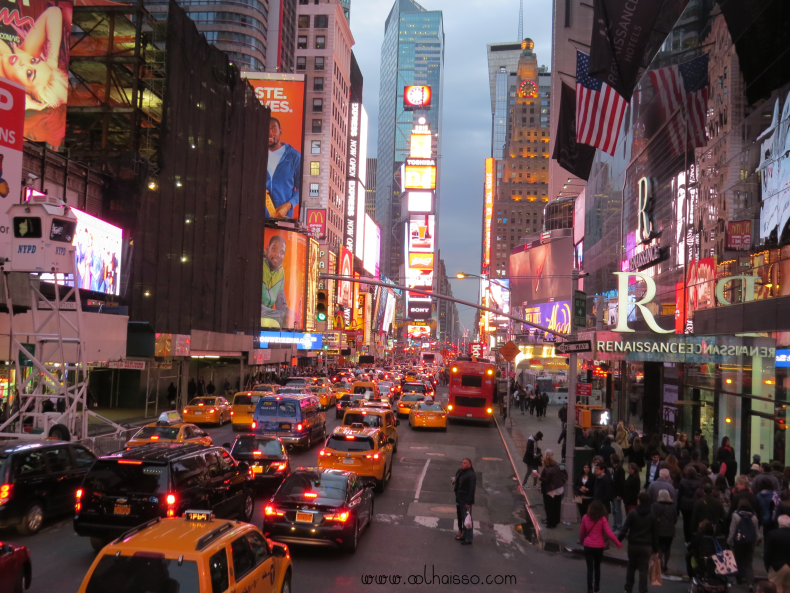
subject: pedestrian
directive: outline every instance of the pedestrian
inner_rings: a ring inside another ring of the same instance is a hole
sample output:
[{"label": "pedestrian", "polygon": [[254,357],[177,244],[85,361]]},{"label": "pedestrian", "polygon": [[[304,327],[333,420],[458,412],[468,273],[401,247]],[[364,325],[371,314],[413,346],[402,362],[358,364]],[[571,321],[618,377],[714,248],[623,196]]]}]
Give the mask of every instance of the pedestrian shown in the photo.
[{"label": "pedestrian", "polygon": [[196,396],[198,388],[194,378],[193,378],[189,381],[187,390],[189,399],[191,400],[192,399]]},{"label": "pedestrian", "polygon": [[539,431],[532,435],[528,439],[527,445],[523,459],[523,462],[527,465],[528,469],[524,479],[523,485],[525,489],[528,488],[527,482],[531,474],[533,477],[533,488],[538,488],[538,477],[537,470],[542,465],[541,452],[538,443],[543,437],[543,433]]},{"label": "pedestrian", "polygon": [[678,506],[683,518],[684,541],[688,544],[691,540],[697,527],[692,525],[692,521],[695,502],[694,496],[701,483],[696,470],[692,465],[688,465],[684,470],[684,476],[681,481],[678,493]]},{"label": "pedestrian", "polygon": [[597,500],[603,503],[608,514],[611,507],[611,503],[614,498],[614,490],[612,480],[604,464],[599,462],[598,464],[595,464],[595,482],[593,492],[593,500]]},{"label": "pedestrian", "polygon": [[714,493],[722,504],[727,515],[730,516],[731,501],[732,493],[729,487],[727,479],[725,476],[720,474],[714,482]]},{"label": "pedestrian", "polygon": [[645,451],[642,442],[641,437],[636,436],[632,441],[630,446],[624,451],[630,462],[636,463],[639,469],[639,474],[645,466]]},{"label": "pedestrian", "polygon": [[623,421],[619,421],[617,426],[616,433],[616,441],[624,450],[628,448],[629,444],[628,437],[628,432],[624,425]]},{"label": "pedestrian", "polygon": [[751,592],[754,585],[753,559],[755,547],[760,544],[758,519],[748,500],[743,497],[739,503],[738,509],[732,513],[727,541],[734,554],[738,570],[738,583],[744,578]]},{"label": "pedestrian", "polygon": [[561,421],[562,427],[562,431],[566,433],[567,423],[568,404],[564,403],[561,407],[558,412],[558,416]]},{"label": "pedestrian", "polygon": [[168,399],[168,403],[171,409],[175,408],[176,404],[177,388],[172,381],[167,388]]},{"label": "pedestrian", "polygon": [[564,462],[566,457],[566,449],[567,435],[567,431],[564,426],[560,433],[557,443],[562,445],[561,450],[562,461]]},{"label": "pedestrian", "polygon": [[561,515],[561,504],[564,491],[564,486],[567,482],[568,478],[566,470],[560,468],[553,456],[553,452],[548,449],[543,457],[543,469],[540,475],[541,489],[543,496],[544,506],[546,513],[546,528],[551,529],[556,528],[560,521]]},{"label": "pedestrian", "polygon": [[620,457],[616,454],[612,454],[610,459],[612,469],[611,471],[612,475],[613,491],[614,497],[611,504],[613,519],[613,527],[615,531],[619,531],[622,527],[623,523],[623,497],[625,482],[625,472],[622,466]]},{"label": "pedestrian", "polygon": [[529,409],[530,416],[534,415],[536,404],[536,397],[535,393],[534,389],[528,389],[528,394],[527,392]]},{"label": "pedestrian", "polygon": [[768,573],[768,580],[776,586],[777,593],[790,593],[790,516],[783,515],[779,517],[778,528],[765,535],[764,556],[764,565]]},{"label": "pedestrian", "polygon": [[676,532],[676,525],[678,517],[678,511],[675,503],[672,499],[670,492],[666,488],[659,491],[656,502],[652,503],[651,509],[658,522],[658,543],[662,572],[666,572],[668,567],[672,543]]},{"label": "pedestrian", "polygon": [[544,418],[546,415],[549,402],[549,394],[545,391],[541,391],[537,397],[539,397],[541,402],[541,414]]},{"label": "pedestrian", "polygon": [[639,593],[648,593],[648,575],[649,563],[651,555],[658,555],[658,522],[651,510],[650,496],[643,491],[638,497],[638,504],[636,508],[628,513],[622,531],[617,535],[620,541],[628,540],[628,565],[624,590],[628,593],[632,593],[635,580],[635,572],[639,570]]},{"label": "pedestrian", "polygon": [[589,464],[585,464],[580,475],[576,480],[574,484],[574,492],[577,498],[581,499],[578,503],[581,516],[586,515],[589,506],[592,500],[592,495],[594,490],[595,476],[592,472]]},{"label": "pedestrian", "polygon": [[612,446],[612,440],[610,436],[606,436],[600,449],[600,454],[603,458],[605,464],[607,468],[611,468],[611,456],[617,454]]},{"label": "pedestrian", "polygon": [[736,462],[734,451],[730,443],[730,438],[726,436],[722,438],[721,445],[717,451],[716,455],[716,459],[718,462],[726,465],[726,469],[724,473],[729,483],[734,483],[737,473],[737,460]]},{"label": "pedestrian", "polygon": [[709,447],[705,438],[699,430],[697,430],[694,435],[694,442],[692,446],[692,453],[697,452],[699,456],[699,459],[706,467],[709,463]]},{"label": "pedestrian", "polygon": [[202,377],[198,380],[197,387],[197,397],[201,397],[205,395],[205,383]]},{"label": "pedestrian", "polygon": [[466,518],[468,513],[471,521],[472,511],[472,505],[474,505],[476,485],[476,476],[470,459],[464,458],[458,471],[452,481],[453,483],[456,501],[458,526],[458,532],[456,536],[456,540],[460,541],[462,545],[468,545],[472,544],[473,534],[473,526],[469,528],[465,526]]},{"label": "pedestrian", "polygon": [[590,434],[590,430],[587,428],[582,429],[582,434],[578,435],[576,439],[576,447],[579,448],[587,447],[595,450],[595,444],[593,436]]},{"label": "pedestrian", "polygon": [[623,502],[625,507],[626,515],[632,510],[636,508],[641,487],[639,476],[639,468],[636,463],[632,462],[628,464],[628,475],[626,478],[623,490]]},{"label": "pedestrian", "polygon": [[216,390],[215,385],[214,385],[212,380],[211,379],[206,387],[206,391],[207,395],[212,396],[213,396]]},{"label": "pedestrian", "polygon": [[223,384],[223,390],[225,395],[230,395],[231,385],[228,379],[226,378]]},{"label": "pedestrian", "polygon": [[668,491],[674,504],[677,504],[678,496],[677,490],[675,489],[668,469],[664,468],[659,470],[659,475],[658,479],[649,485],[646,490],[651,498],[651,503],[657,503],[659,493],[662,489]]},{"label": "pedestrian", "polygon": [[771,488],[771,482],[767,480],[758,481],[759,476],[752,481],[752,486],[757,492],[757,498],[759,502],[761,514],[761,518],[760,522],[762,526],[764,535],[765,536],[777,526],[775,511],[781,502],[780,494]]},{"label": "pedestrian", "polygon": [[708,482],[703,485],[703,496],[695,502],[692,514],[692,528],[695,532],[699,524],[706,519],[714,526],[714,530],[718,533],[722,533],[726,515],[723,506],[717,497],[712,493],[714,492],[712,483]]},{"label": "pedestrian", "polygon": [[606,509],[599,501],[595,501],[590,504],[588,511],[582,518],[579,535],[579,543],[583,545],[587,568],[587,593],[598,593],[600,589],[600,569],[607,538],[619,548],[623,548],[622,544],[613,533],[606,518]]},{"label": "pedestrian", "polygon": [[659,467],[662,469],[668,469],[670,473],[671,478],[674,488],[677,488],[682,477],[682,471],[679,465],[677,456],[673,454],[669,454],[665,460],[661,461]]},{"label": "pedestrian", "polygon": [[708,475],[708,466],[700,460],[700,454],[698,450],[694,450],[690,452],[691,460],[688,465],[695,467],[697,473],[700,478],[704,477]]},{"label": "pedestrian", "polygon": [[646,469],[645,486],[645,490],[649,487],[651,483],[659,478],[660,464],[660,455],[657,450],[653,450],[653,452],[650,458],[651,460],[649,464]]}]

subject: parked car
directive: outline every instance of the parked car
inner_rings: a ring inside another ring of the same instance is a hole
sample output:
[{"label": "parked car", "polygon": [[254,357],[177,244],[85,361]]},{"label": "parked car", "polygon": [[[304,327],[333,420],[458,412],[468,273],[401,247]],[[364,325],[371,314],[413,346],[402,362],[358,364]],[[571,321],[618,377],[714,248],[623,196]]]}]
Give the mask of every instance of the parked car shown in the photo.
[{"label": "parked car", "polygon": [[7,542],[0,542],[0,592],[5,593],[22,593],[23,590],[29,589],[32,578],[32,565],[27,547],[15,545]]}]

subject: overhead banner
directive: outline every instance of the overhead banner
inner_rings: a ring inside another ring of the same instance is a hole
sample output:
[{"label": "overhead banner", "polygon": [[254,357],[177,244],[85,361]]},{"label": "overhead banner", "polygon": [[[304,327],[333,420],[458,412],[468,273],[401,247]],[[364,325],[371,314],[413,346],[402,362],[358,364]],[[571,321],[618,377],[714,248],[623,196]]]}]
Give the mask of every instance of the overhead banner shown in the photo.
[{"label": "overhead banner", "polygon": [[306,236],[296,232],[278,229],[266,228],[264,234],[263,283],[262,289],[261,328],[277,328],[304,329],[304,324],[308,240]]},{"label": "overhead banner", "polygon": [[245,72],[241,75],[254,87],[256,96],[262,104],[271,109],[271,117],[268,142],[269,148],[269,161],[267,170],[266,203],[266,218],[298,219],[301,203],[302,163],[304,131],[305,76],[301,74]]},{"label": "overhead banner", "polygon": [[21,198],[23,154],[23,137],[25,122],[25,103],[26,99],[24,87],[16,84],[4,78],[0,78],[0,256],[7,258],[11,256],[11,231],[7,211],[11,204],[18,203]]},{"label": "overhead banner", "polygon": [[596,149],[590,145],[577,143],[576,118],[576,92],[574,88],[562,82],[560,100],[560,106],[556,137],[552,159],[556,160],[561,167],[573,175],[587,181],[595,155]]}]

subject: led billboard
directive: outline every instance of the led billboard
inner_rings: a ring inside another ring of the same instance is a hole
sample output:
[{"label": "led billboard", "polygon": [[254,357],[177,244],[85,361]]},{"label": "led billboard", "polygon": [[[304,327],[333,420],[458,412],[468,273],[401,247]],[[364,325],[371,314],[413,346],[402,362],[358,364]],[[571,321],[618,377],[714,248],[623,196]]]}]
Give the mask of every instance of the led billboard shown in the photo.
[{"label": "led billboard", "polygon": [[324,238],[326,235],[326,209],[307,209],[306,214],[306,226],[311,236],[318,239]]},{"label": "led billboard", "polygon": [[430,133],[412,133],[410,143],[410,156],[413,158],[432,158],[432,137]]},{"label": "led billboard", "polygon": [[[559,301],[524,307],[523,318],[532,323],[543,326],[558,332],[567,333],[571,333],[571,306],[569,301]],[[522,325],[522,331],[529,331],[533,328],[527,325]]]},{"label": "led billboard", "polygon": [[408,189],[423,189],[427,190],[436,188],[436,169],[435,160],[431,159],[407,159],[404,168],[403,188]]},{"label": "led billboard", "polygon": [[407,192],[407,208],[410,213],[428,213],[432,212],[433,195],[433,191],[417,191],[413,190]]},{"label": "led billboard", "polygon": [[430,301],[422,302],[411,300],[408,305],[407,312],[407,316],[409,319],[420,320],[426,320],[431,318],[432,310],[432,305]]},{"label": "led billboard", "polygon": [[408,252],[424,252],[431,253],[435,252],[435,215],[411,215],[408,230]]},{"label": "led billboard", "polygon": [[434,253],[409,253],[408,264],[408,268],[419,270],[434,271]]},{"label": "led billboard", "polygon": [[426,85],[410,85],[404,87],[404,111],[423,110],[429,110],[431,105],[431,87]]},{"label": "led billboard", "polygon": [[[340,280],[338,283],[337,303],[344,307],[348,308],[352,306],[354,297],[353,294],[353,282]],[[347,249],[341,246],[338,261],[338,274],[347,277],[353,277],[353,254]]]},{"label": "led billboard", "polygon": [[311,238],[309,243],[307,273],[307,277],[306,281],[307,285],[306,316],[306,329],[311,330],[316,329],[315,309],[318,285],[319,265],[319,260],[321,253],[321,248],[318,241]]},{"label": "led billboard", "polygon": [[261,328],[283,328],[304,329],[304,324],[308,240],[306,236],[296,232],[279,229],[268,228],[264,230],[264,246],[261,321]]},{"label": "led billboard", "polygon": [[323,334],[291,332],[261,331],[259,341],[261,348],[268,348],[270,343],[285,344],[295,344],[298,350],[323,349]]},{"label": "led billboard", "polygon": [[250,72],[243,72],[242,76],[252,85],[260,102],[272,110],[269,133],[269,160],[267,174],[266,199],[266,218],[298,219],[301,202],[302,161],[304,133],[303,129],[305,93],[305,77],[301,74]]},{"label": "led billboard", "polygon": [[363,264],[363,268],[370,274],[377,278],[380,276],[380,253],[381,231],[377,224],[371,219],[369,215],[365,214],[365,231],[364,238],[365,242]]},{"label": "led billboard", "polygon": [[[510,297],[509,280],[505,279],[493,280],[481,279],[480,292],[483,306],[501,311],[506,314],[510,314]],[[486,317],[486,328],[493,327],[504,327],[508,325],[509,321],[508,317],[496,315],[488,312],[481,313]]]},{"label": "led billboard", "polygon": [[483,271],[490,269],[491,249],[491,231],[493,212],[493,205],[494,183],[493,179],[494,169],[494,158],[487,158],[485,162],[484,202],[484,222]]},{"label": "led billboard", "polygon": [[407,325],[407,334],[408,338],[413,339],[430,339],[431,335],[431,327],[427,325]]},{"label": "led billboard", "polygon": [[368,118],[365,109],[361,103],[350,103],[349,125],[347,151],[346,204],[346,225],[344,231],[344,246],[361,260],[364,258],[365,242],[364,236],[365,228],[365,187],[367,152],[367,132]]},{"label": "led billboard", "polygon": [[570,270],[573,266],[573,240],[571,236],[550,239],[550,241],[542,244],[535,242],[522,247],[510,256],[510,271],[513,302],[528,305],[558,300],[570,300],[571,294]]},{"label": "led billboard", "polygon": [[10,223],[7,213],[9,206],[19,202],[22,188],[23,142],[25,122],[25,111],[26,95],[23,87],[0,77],[0,92],[3,98],[3,110],[2,131],[0,138],[0,256],[7,258],[11,256],[11,236]]}]

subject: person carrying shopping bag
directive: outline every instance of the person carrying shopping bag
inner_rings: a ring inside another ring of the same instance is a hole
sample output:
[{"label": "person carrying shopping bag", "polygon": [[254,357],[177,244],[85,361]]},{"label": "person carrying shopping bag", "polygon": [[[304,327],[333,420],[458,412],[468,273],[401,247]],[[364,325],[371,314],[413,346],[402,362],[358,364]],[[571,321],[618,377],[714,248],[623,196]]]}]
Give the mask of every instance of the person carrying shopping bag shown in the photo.
[{"label": "person carrying shopping bag", "polygon": [[579,537],[579,543],[583,545],[587,568],[587,593],[598,593],[600,589],[600,569],[607,538],[615,544],[618,548],[622,549],[623,545],[612,532],[606,516],[606,509],[600,501],[593,501],[589,507],[581,522]]},{"label": "person carrying shopping bag", "polygon": [[470,459],[464,458],[460,467],[452,481],[456,499],[458,526],[458,533],[456,536],[456,540],[460,541],[462,545],[471,545],[473,537],[473,524],[471,519],[472,509],[474,501],[476,486],[476,476]]}]

